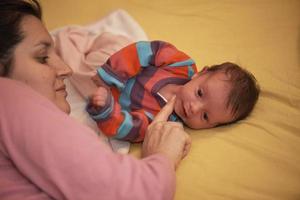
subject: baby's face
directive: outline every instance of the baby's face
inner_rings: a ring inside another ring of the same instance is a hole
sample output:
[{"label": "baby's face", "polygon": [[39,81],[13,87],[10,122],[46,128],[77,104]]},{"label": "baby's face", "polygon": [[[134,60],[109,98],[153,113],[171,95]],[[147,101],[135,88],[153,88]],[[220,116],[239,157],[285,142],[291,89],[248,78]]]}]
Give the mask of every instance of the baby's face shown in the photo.
[{"label": "baby's face", "polygon": [[191,128],[196,129],[211,128],[216,126],[220,124],[228,123],[234,120],[234,117],[231,113],[231,108],[226,108],[227,99],[230,91],[231,87],[230,83],[225,80],[228,80],[227,75],[222,72],[206,72],[194,75],[193,79],[184,85],[179,90],[176,95],[176,100],[174,110],[177,115],[182,119],[185,124]]}]

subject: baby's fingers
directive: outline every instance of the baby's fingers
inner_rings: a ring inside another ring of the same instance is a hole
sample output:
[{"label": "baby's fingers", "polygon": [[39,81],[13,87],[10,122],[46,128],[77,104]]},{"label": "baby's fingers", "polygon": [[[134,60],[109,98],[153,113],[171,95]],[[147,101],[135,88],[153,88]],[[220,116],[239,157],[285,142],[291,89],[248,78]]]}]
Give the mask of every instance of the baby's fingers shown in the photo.
[{"label": "baby's fingers", "polygon": [[93,105],[101,107],[105,105],[106,101],[106,98],[104,98],[101,96],[94,96],[93,100],[92,98],[92,103]]}]

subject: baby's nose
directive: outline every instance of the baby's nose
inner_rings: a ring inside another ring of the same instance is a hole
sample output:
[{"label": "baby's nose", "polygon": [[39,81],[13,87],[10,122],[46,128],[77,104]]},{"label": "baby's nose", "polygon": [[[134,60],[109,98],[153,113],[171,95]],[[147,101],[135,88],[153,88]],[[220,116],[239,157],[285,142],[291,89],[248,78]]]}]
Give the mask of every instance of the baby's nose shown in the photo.
[{"label": "baby's nose", "polygon": [[191,110],[193,114],[197,114],[198,113],[202,110],[204,105],[203,104],[202,102],[198,101],[199,102],[195,102],[191,104]]}]

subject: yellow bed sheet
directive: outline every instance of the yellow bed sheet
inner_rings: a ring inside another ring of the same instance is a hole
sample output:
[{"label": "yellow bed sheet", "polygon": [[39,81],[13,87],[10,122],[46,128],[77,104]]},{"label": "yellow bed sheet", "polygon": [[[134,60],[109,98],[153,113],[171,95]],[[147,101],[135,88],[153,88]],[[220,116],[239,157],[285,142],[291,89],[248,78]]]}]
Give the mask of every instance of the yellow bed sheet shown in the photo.
[{"label": "yellow bed sheet", "polygon": [[[254,73],[261,85],[262,91],[258,104],[250,117],[233,125],[214,129],[197,131],[187,130],[191,135],[193,142],[191,153],[182,163],[177,172],[177,191],[175,196],[176,200],[275,200],[300,200],[300,0],[221,0],[217,1],[201,0],[96,0],[42,0],[45,23],[50,30],[61,26],[72,24],[87,24],[95,21],[116,9],[121,8],[125,10],[139,22],[151,40],[158,39],[171,42],[194,58],[199,68],[203,66],[228,61],[236,62]],[[135,156],[139,154],[139,145],[135,145],[132,151]]]}]

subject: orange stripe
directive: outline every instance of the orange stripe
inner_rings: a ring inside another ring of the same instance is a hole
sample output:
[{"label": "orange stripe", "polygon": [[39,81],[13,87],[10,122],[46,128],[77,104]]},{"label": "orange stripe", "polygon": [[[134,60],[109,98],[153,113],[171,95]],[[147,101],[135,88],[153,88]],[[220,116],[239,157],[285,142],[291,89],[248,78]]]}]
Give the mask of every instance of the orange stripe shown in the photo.
[{"label": "orange stripe", "polygon": [[124,119],[124,117],[122,114],[120,115],[116,118],[112,119],[111,117],[109,120],[98,123],[98,126],[104,134],[110,137],[116,135],[117,132]]},{"label": "orange stripe", "polygon": [[137,74],[140,70],[140,64],[137,50],[135,44],[132,44],[128,46],[120,51],[119,51],[112,56],[111,55],[110,62],[112,67],[116,73],[120,73],[121,74],[116,74],[121,77],[127,76],[125,78],[131,77]]},{"label": "orange stripe", "polygon": [[[112,93],[114,97],[115,102],[114,104],[114,108],[111,114],[111,115],[107,121],[102,121],[98,123],[98,126],[104,134],[108,136],[112,136],[116,135],[119,128],[124,120],[124,117],[122,113],[121,115],[121,108],[117,100],[119,95],[119,93],[116,88],[112,88]],[[116,98],[117,96],[117,99]]]},{"label": "orange stripe", "polygon": [[[145,91],[141,104],[143,105],[143,109],[144,109],[148,111],[157,111],[157,113],[160,109],[160,107],[158,103],[155,98],[155,97],[152,96],[149,92]],[[151,102],[152,102],[152,104],[148,103]],[[152,112],[151,114],[153,114]]]}]

